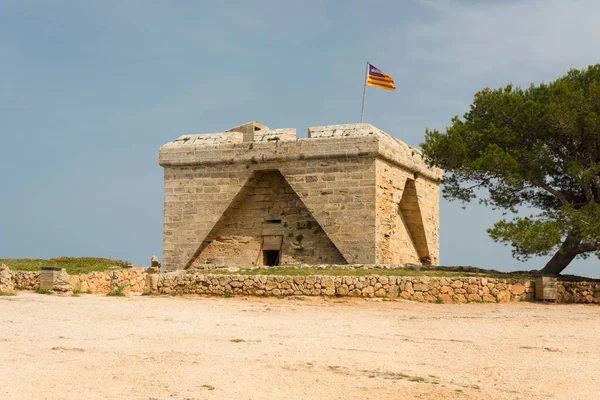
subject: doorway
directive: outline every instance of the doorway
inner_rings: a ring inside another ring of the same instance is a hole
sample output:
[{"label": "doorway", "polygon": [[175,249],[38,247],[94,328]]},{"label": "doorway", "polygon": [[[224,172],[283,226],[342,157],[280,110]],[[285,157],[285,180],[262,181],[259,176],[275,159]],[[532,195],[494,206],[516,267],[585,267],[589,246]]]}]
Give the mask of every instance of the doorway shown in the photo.
[{"label": "doorway", "polygon": [[280,251],[278,250],[263,250],[263,265],[268,266],[278,266],[280,262]]}]

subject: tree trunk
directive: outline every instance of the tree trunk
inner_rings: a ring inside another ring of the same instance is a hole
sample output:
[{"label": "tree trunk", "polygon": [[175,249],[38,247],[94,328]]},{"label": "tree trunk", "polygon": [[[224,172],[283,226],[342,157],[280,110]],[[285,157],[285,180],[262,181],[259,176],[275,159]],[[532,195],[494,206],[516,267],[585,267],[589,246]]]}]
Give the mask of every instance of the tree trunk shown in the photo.
[{"label": "tree trunk", "polygon": [[543,275],[556,275],[560,274],[581,251],[578,247],[580,240],[578,234],[569,234],[559,249],[539,273]]}]

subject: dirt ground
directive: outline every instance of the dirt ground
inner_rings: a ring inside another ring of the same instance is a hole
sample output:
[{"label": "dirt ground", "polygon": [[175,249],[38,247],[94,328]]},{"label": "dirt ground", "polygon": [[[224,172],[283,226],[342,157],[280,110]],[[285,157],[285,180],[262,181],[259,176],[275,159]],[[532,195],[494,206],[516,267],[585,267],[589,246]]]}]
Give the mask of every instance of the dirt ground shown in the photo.
[{"label": "dirt ground", "polygon": [[283,299],[192,297],[143,297],[113,298],[100,295],[64,297],[23,293],[15,297],[0,297],[0,399],[400,399],[598,399],[600,394],[600,306],[519,303],[450,305],[352,299],[291,298]]}]

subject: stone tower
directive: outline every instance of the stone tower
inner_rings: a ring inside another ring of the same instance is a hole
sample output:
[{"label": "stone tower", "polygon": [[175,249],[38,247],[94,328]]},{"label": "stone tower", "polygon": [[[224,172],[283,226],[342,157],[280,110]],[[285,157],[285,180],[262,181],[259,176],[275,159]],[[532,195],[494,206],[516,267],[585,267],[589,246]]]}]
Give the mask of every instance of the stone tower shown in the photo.
[{"label": "stone tower", "polygon": [[163,146],[159,152],[159,164],[164,167],[164,270],[169,271],[210,264],[231,266],[304,264],[439,264],[439,185],[443,172],[425,165],[419,151],[368,124],[350,124],[308,128],[308,138],[297,139],[295,129],[271,129],[256,122],[251,122],[220,133],[182,136]]}]

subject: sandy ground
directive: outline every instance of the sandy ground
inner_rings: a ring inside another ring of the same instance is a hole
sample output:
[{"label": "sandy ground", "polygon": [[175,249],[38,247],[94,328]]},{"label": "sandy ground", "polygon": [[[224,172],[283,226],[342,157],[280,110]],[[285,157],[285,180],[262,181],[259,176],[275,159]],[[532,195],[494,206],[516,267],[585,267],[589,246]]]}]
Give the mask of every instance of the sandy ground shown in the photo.
[{"label": "sandy ground", "polygon": [[16,297],[0,297],[0,399],[392,399],[600,399],[600,307],[580,305],[549,305],[528,303],[447,305],[404,302],[308,298],[277,299],[196,297],[144,297],[112,298],[100,295],[83,295],[77,298],[22,293]]}]

